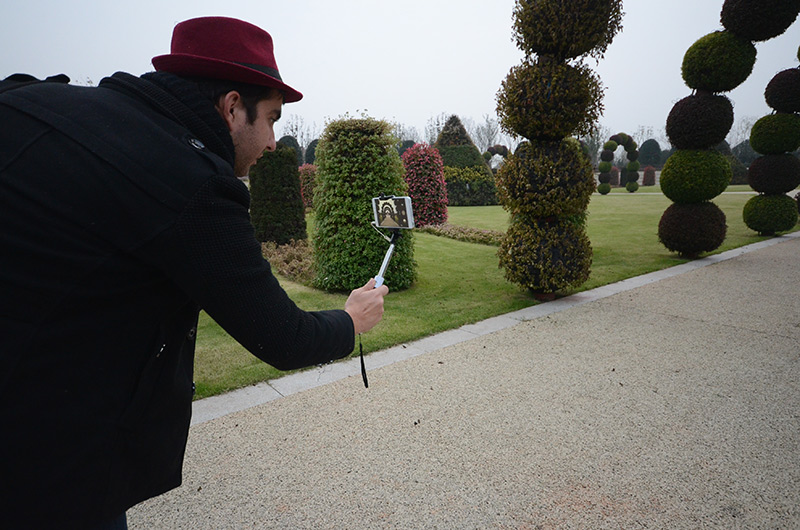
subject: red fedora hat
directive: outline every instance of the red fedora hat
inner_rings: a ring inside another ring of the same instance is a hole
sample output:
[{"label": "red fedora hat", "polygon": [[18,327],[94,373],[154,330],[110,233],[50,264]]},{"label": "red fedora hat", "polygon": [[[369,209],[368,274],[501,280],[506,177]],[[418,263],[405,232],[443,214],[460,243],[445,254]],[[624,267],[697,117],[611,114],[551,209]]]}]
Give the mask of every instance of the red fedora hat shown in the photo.
[{"label": "red fedora hat", "polygon": [[153,57],[152,62],[156,70],[187,76],[202,77],[227,80],[276,88],[283,93],[285,103],[296,102],[304,97],[301,93],[285,84],[282,80],[274,57],[272,37],[267,32],[254,25],[237,19],[222,17],[203,17],[188,20],[180,23],[175,27],[172,38],[170,54]]}]

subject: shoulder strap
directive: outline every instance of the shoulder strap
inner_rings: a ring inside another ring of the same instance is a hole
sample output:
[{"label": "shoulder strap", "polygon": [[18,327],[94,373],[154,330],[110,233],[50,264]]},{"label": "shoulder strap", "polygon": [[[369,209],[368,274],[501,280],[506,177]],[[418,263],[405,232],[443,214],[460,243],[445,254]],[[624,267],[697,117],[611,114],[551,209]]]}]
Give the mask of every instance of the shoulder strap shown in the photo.
[{"label": "shoulder strap", "polygon": [[64,74],[60,74],[48,77],[44,80],[40,80],[28,74],[16,73],[0,81],[0,93],[38,83],[47,82],[69,83],[70,78]]}]

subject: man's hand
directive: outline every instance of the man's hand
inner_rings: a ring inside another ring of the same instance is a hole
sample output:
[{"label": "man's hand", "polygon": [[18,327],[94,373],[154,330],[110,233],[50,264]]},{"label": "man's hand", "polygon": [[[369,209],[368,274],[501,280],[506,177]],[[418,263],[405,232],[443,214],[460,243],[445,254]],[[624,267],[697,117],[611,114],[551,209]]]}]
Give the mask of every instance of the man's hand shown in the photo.
[{"label": "man's hand", "polygon": [[372,278],[362,287],[352,291],[345,304],[345,310],[351,317],[353,321],[355,333],[358,334],[371,330],[382,318],[384,307],[384,296],[388,293],[388,289],[385,285],[375,288],[375,279]]}]

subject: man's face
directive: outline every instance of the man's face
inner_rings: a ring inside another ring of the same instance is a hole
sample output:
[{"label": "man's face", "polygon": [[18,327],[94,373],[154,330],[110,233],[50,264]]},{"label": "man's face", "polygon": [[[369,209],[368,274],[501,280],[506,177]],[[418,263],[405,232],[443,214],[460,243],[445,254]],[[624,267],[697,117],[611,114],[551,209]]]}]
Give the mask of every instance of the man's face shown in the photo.
[{"label": "man's face", "polygon": [[282,95],[278,94],[273,98],[262,100],[257,104],[256,120],[252,123],[248,123],[246,110],[240,97],[234,97],[225,110],[227,114],[223,116],[228,124],[235,150],[235,176],[240,177],[247,176],[251,167],[255,164],[265,151],[274,151],[276,147],[274,131],[274,125],[281,116],[283,101]]}]

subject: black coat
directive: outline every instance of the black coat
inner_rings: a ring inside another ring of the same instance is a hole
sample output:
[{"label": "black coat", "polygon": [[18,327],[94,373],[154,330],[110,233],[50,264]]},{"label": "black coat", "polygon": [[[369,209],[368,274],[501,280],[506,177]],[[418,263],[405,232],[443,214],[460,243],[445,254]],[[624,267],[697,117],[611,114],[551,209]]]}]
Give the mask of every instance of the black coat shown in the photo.
[{"label": "black coat", "polygon": [[280,287],[261,254],[248,215],[249,193],[233,173],[232,141],[212,104],[201,98],[194,85],[168,74],[153,74],[142,79],[119,73],[94,88],[44,82],[0,94],[0,463],[0,525],[4,528],[85,528],[178,485],[191,412],[193,358],[198,311],[202,308],[251,353],[280,369],[300,368],[340,358],[353,351],[353,321],[344,311],[304,312],[297,308]]}]

